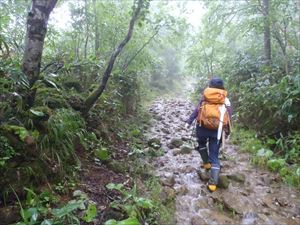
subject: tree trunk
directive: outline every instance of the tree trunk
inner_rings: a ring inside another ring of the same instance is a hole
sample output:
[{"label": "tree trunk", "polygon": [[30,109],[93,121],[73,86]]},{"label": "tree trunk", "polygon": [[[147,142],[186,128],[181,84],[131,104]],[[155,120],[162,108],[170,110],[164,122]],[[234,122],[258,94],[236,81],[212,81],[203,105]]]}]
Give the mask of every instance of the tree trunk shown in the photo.
[{"label": "tree trunk", "polygon": [[[50,14],[57,2],[57,0],[33,0],[31,9],[27,17],[27,28],[25,42],[25,46],[23,58],[22,71],[27,75],[29,82],[31,88],[39,78],[41,61],[43,49],[44,41],[47,30],[47,25]],[[33,105],[35,96],[35,90],[32,90],[28,97],[27,102],[30,108]]]},{"label": "tree trunk", "polygon": [[100,47],[100,36],[99,29],[98,12],[97,7],[96,0],[93,0],[94,16],[95,22],[94,20],[95,30],[95,56],[98,58],[100,55],[99,49]]},{"label": "tree trunk", "polygon": [[138,3],[136,8],[134,9],[132,17],[130,21],[129,26],[128,32],[125,38],[114,51],[111,56],[103,76],[102,81],[98,88],[86,99],[83,114],[87,114],[92,107],[103,92],[106,86],[112,70],[114,65],[114,63],[117,57],[121,52],[125,46],[129,41],[131,39],[135,23],[137,20],[144,2],[144,0],[138,0]]},{"label": "tree trunk", "polygon": [[263,0],[263,7],[264,25],[264,51],[265,63],[266,65],[270,65],[271,61],[271,41],[270,26],[269,9],[269,0]]}]

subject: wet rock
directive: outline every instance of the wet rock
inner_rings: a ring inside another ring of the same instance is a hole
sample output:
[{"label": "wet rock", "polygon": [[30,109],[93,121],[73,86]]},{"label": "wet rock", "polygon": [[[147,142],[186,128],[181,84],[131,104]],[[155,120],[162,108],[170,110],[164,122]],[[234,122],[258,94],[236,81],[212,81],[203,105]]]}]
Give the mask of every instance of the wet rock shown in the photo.
[{"label": "wet rock", "polygon": [[175,178],[173,174],[166,174],[165,177],[164,176],[161,180],[163,186],[166,186],[173,187],[175,183]]},{"label": "wet rock", "polygon": [[205,170],[197,170],[197,173],[200,179],[203,181],[207,182],[209,180],[210,176],[209,172]]},{"label": "wet rock", "polygon": [[250,225],[257,224],[257,214],[253,212],[248,212],[243,216],[242,220],[241,225]]},{"label": "wet rock", "polygon": [[246,178],[244,174],[238,173],[233,174],[227,175],[228,178],[235,181],[242,183],[244,183]]},{"label": "wet rock", "polygon": [[208,199],[209,198],[204,198],[206,197],[202,198],[198,200],[197,201],[195,206],[196,210],[197,211],[201,209],[204,209],[209,208]]},{"label": "wet rock", "polygon": [[159,149],[161,146],[162,145],[160,139],[156,137],[154,137],[148,140],[148,145],[153,148],[155,149]]},{"label": "wet rock", "polygon": [[184,194],[188,193],[188,188],[186,186],[182,185],[181,186],[177,186],[175,189],[175,193],[178,195],[186,195]]},{"label": "wet rock", "polygon": [[288,201],[286,198],[282,197],[283,198],[276,198],[275,201],[278,202],[279,205],[283,207],[287,206],[289,202]]},{"label": "wet rock", "polygon": [[234,224],[234,221],[232,219],[225,215],[215,210],[204,210],[202,211],[201,212],[201,217],[205,219],[204,220],[202,224],[206,223],[209,224]]},{"label": "wet rock", "polygon": [[265,215],[270,215],[270,211],[266,208],[263,208],[262,211]]},{"label": "wet rock", "polygon": [[195,171],[196,170],[193,166],[189,165],[182,167],[180,170],[181,173],[191,173]]},{"label": "wet rock", "polygon": [[161,115],[154,115],[153,118],[159,121],[161,121],[163,119]]},{"label": "wet rock", "polygon": [[219,179],[218,187],[225,189],[227,189],[230,183],[230,182],[227,176],[223,175],[221,175],[220,174]]},{"label": "wet rock", "polygon": [[181,145],[180,151],[181,149],[181,154],[190,154],[191,153],[193,149],[189,146],[187,145],[183,145],[182,147]]},{"label": "wet rock", "polygon": [[233,192],[227,191],[229,192],[224,192],[222,196],[222,201],[224,205],[226,208],[239,214],[244,214],[242,213],[252,211],[251,209],[250,211],[251,205],[251,204],[248,199],[244,196],[237,192]]},{"label": "wet rock", "polygon": [[203,218],[199,216],[194,216],[191,220],[191,225],[209,225],[209,223],[205,222]]},{"label": "wet rock", "polygon": [[176,156],[180,154],[181,154],[181,149],[174,149],[172,152],[173,155]]},{"label": "wet rock", "polygon": [[173,149],[174,148],[178,148],[183,145],[183,141],[181,139],[177,138],[173,138],[170,142],[168,146],[169,148]]},{"label": "wet rock", "polygon": [[190,137],[184,136],[182,136],[181,139],[183,141],[189,141],[190,139]]},{"label": "wet rock", "polygon": [[161,193],[160,192],[160,197],[162,201],[163,202],[167,202],[174,199],[176,196],[175,190],[172,188],[168,187],[164,187]]},{"label": "wet rock", "polygon": [[161,131],[166,134],[170,134],[170,130],[166,128],[162,128]]}]

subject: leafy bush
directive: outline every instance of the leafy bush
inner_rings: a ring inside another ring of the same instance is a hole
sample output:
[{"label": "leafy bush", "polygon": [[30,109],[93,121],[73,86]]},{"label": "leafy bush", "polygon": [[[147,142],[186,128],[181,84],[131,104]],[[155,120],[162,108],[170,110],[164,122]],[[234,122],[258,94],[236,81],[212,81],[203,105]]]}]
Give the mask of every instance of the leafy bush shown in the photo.
[{"label": "leafy bush", "polygon": [[271,171],[276,172],[277,172],[284,167],[285,163],[285,160],[283,159],[271,159],[267,162],[267,166]]},{"label": "leafy bush", "polygon": [[110,205],[111,207],[121,211],[125,213],[130,219],[131,220],[138,220],[133,218],[137,218],[140,220],[144,220],[146,217],[147,212],[148,212],[153,208],[153,204],[151,200],[146,198],[140,197],[138,197],[137,188],[135,184],[132,189],[128,191],[124,188],[123,184],[118,184],[110,183],[105,187],[109,190],[115,190],[119,191],[122,195],[122,199],[113,201]]},{"label": "leafy bush", "polygon": [[258,139],[257,135],[254,131],[247,129],[242,129],[238,127],[235,127],[232,133],[232,142],[235,144],[239,145],[242,151],[247,152],[251,152],[255,154],[258,151],[264,147],[262,141]]},{"label": "leafy bush", "polygon": [[6,162],[13,157],[16,153],[14,149],[12,147],[8,142],[7,138],[3,136],[0,136],[0,168],[5,166]]},{"label": "leafy bush", "polygon": [[47,123],[47,134],[40,135],[39,144],[40,149],[45,152],[48,157],[50,157],[58,163],[62,170],[64,166],[68,165],[67,162],[72,162],[69,160],[77,160],[77,157],[74,151],[74,139],[84,134],[85,123],[83,119],[78,112],[76,112],[70,109],[62,109],[57,110],[49,119]]},{"label": "leafy bush", "polygon": [[253,156],[251,160],[252,163],[263,167],[264,166],[265,166],[267,162],[273,155],[273,151],[270,151],[272,150],[261,148],[263,149],[261,149],[256,153],[257,154]]},{"label": "leafy bush", "polygon": [[[96,209],[95,204],[89,202],[85,194],[80,195],[75,197],[77,198],[68,202],[68,203],[61,207],[56,208],[55,206],[58,202],[59,198],[50,192],[43,192],[37,195],[32,189],[24,188],[27,192],[25,207],[22,205],[19,199],[19,203],[21,210],[20,212],[22,220],[15,225],[39,225],[37,224],[46,225],[75,224],[80,224],[80,220],[87,222],[91,222],[95,217],[97,213]],[[82,217],[78,217],[78,210],[79,210],[84,212]]]}]

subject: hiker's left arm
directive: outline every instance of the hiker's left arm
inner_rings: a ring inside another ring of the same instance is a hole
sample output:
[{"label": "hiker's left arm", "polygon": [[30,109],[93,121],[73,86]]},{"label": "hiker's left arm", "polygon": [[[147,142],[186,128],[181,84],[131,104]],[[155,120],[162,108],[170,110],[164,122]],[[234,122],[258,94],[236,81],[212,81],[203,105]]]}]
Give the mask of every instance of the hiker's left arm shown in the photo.
[{"label": "hiker's left arm", "polygon": [[196,108],[195,108],[193,112],[190,116],[189,119],[188,118],[185,122],[189,124],[190,125],[192,124],[195,119],[196,119],[198,115],[199,109],[203,101],[202,97],[198,104]]}]

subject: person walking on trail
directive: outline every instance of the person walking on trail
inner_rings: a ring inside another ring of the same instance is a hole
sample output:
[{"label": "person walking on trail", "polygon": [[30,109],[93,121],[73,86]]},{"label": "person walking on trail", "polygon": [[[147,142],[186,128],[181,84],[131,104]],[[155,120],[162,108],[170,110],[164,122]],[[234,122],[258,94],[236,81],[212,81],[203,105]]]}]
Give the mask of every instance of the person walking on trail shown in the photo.
[{"label": "person walking on trail", "polygon": [[[229,100],[227,97],[227,92],[224,87],[224,83],[222,79],[216,77],[209,80],[209,87],[205,88],[201,99],[198,105],[189,118],[186,122],[186,127],[189,128],[195,119],[197,120],[196,133],[198,145],[196,149],[200,154],[203,162],[204,163],[200,166],[210,172],[210,178],[208,184],[208,189],[212,192],[216,191],[219,177],[220,167],[220,163],[218,158],[219,154],[219,150],[221,145],[223,131],[225,131],[227,137],[230,132],[230,120],[232,113],[232,108]],[[208,143],[208,149],[207,146],[207,141]]]}]

